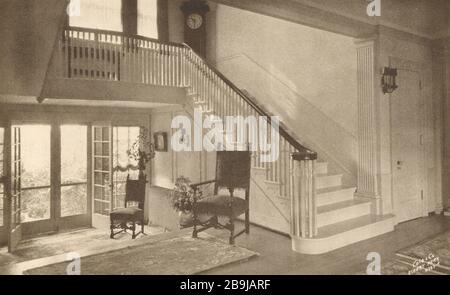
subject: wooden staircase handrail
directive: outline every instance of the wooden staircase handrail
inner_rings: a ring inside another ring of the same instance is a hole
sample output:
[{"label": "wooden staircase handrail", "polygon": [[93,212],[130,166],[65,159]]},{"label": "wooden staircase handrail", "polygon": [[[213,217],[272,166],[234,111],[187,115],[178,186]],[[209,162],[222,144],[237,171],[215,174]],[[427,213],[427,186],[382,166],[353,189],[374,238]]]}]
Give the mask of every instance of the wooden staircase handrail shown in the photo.
[{"label": "wooden staircase handrail", "polygon": [[[220,78],[232,89],[244,99],[250,106],[258,112],[258,114],[267,118],[269,125],[271,122],[271,118],[270,114],[258,104],[254,102],[254,100],[247,95],[232,82],[227,78],[214,66],[210,63],[204,58],[195,52],[190,46],[185,43],[182,44],[191,51],[204,63]],[[286,139],[292,146],[300,152],[305,154],[309,154],[313,158],[317,158],[317,153],[305,147],[297,141],[289,130],[286,127],[281,121],[279,124],[279,131],[280,135]]]},{"label": "wooden staircase handrail", "polygon": [[[107,35],[146,41],[162,45],[166,45],[190,51],[197,58],[202,62],[230,88],[236,93],[261,116],[265,117],[268,123],[272,125],[271,116],[267,110],[257,103],[256,104],[255,100],[245,93],[226,77],[213,65],[204,58],[198,54],[188,45],[184,43],[168,42],[164,42],[160,40],[139,35],[131,35],[116,31],[86,28],[71,26],[67,26],[66,30],[83,33],[91,33],[97,36],[102,34]],[[308,156],[308,158],[317,158],[317,153],[302,145],[282,122],[279,122],[279,134],[294,148],[300,153]],[[99,38],[94,38],[97,43]]]}]

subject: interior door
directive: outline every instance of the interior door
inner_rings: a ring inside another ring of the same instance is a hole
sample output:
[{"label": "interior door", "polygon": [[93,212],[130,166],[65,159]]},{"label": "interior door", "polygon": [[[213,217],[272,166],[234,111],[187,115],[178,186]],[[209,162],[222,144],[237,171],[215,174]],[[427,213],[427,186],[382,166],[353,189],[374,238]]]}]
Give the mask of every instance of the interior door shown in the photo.
[{"label": "interior door", "polygon": [[8,194],[8,209],[9,227],[8,250],[9,252],[13,252],[16,250],[17,246],[22,238],[21,213],[21,202],[22,192],[21,177],[22,173],[21,164],[21,131],[20,127],[11,127],[11,169],[10,186],[7,190]]},{"label": "interior door", "polygon": [[394,211],[398,222],[401,222],[417,218],[422,215],[423,197],[420,185],[420,130],[419,103],[421,90],[419,85],[420,81],[419,73],[412,71],[398,70],[398,83],[400,86],[391,96],[392,149],[393,189]]}]

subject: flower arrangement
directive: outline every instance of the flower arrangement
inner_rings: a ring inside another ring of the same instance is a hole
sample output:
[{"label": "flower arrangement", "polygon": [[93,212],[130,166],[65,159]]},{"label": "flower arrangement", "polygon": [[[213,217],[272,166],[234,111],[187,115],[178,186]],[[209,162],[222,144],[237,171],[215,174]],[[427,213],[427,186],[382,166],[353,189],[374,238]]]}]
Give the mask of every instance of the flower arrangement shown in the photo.
[{"label": "flower arrangement", "polygon": [[131,147],[127,150],[127,154],[129,158],[134,160],[138,162],[139,176],[140,178],[144,176],[144,172],[148,163],[155,157],[155,151],[154,144],[150,140],[148,135],[149,133],[147,128],[141,127],[140,133]]},{"label": "flower arrangement", "polygon": [[172,207],[176,210],[180,212],[187,212],[191,211],[194,202],[194,198],[199,197],[194,195],[194,190],[190,187],[191,182],[189,178],[181,176],[176,180],[175,187],[171,192],[171,199]]}]

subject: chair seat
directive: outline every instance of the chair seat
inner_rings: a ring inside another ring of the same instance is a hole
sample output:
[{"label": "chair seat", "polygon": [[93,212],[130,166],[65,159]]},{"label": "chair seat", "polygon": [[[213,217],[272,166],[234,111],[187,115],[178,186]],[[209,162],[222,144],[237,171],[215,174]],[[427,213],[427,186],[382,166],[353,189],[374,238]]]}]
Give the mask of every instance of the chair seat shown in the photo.
[{"label": "chair seat", "polygon": [[110,213],[111,220],[112,219],[116,220],[120,220],[135,221],[142,220],[143,216],[143,210],[138,208],[133,207],[130,207],[126,208],[122,208],[114,210]]},{"label": "chair seat", "polygon": [[236,217],[244,213],[249,207],[247,201],[241,198],[237,197],[232,197],[228,195],[217,195],[203,198],[196,203],[196,210],[197,214],[210,214],[220,216],[231,216],[231,211],[230,204],[232,199],[232,209],[234,217]]}]

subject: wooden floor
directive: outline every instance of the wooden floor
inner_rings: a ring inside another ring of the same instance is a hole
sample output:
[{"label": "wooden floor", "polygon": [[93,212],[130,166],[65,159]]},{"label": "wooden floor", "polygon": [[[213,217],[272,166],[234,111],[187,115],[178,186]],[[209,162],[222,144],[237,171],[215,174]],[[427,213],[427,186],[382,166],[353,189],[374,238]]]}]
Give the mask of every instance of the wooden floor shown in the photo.
[{"label": "wooden floor", "polygon": [[[34,238],[21,241],[16,251],[12,254],[7,252],[7,247],[0,248],[0,269],[4,266],[37,259],[58,255],[71,252],[76,252],[81,249],[94,248],[102,248],[107,249],[122,244],[127,241],[131,241],[131,233],[121,233],[116,235],[114,239],[110,239],[108,230],[91,228],[85,228],[56,234],[42,235]],[[155,235],[164,233],[164,229],[154,226],[151,227],[145,226],[145,235],[140,234],[136,239],[140,239],[149,235]]]},{"label": "wooden floor", "polygon": [[[221,274],[225,275],[238,274],[253,274],[257,275],[272,274],[330,274],[335,275],[365,273],[368,263],[366,259],[368,252],[377,252],[381,255],[382,263],[394,258],[396,251],[415,244],[450,229],[450,217],[434,216],[422,218],[397,225],[395,231],[367,240],[321,255],[303,255],[292,251],[289,237],[278,235],[257,227],[252,227],[250,237],[242,236],[237,239],[237,245],[248,248],[259,253],[260,257],[241,264],[231,265],[209,271],[204,274]],[[215,233],[223,237],[223,233]]]},{"label": "wooden floor", "polygon": [[[274,233],[265,229],[253,226],[249,236],[243,235],[237,239],[237,245],[258,252],[260,256],[244,262],[225,266],[205,272],[204,274],[304,274],[349,274],[364,273],[368,263],[365,258],[369,252],[379,252],[383,262],[394,258],[396,251],[412,245],[450,229],[450,217],[438,216],[432,216],[404,223],[397,226],[395,231],[321,255],[303,255],[292,251],[289,237]],[[33,262],[37,258],[48,256],[51,258],[65,252],[76,251],[80,248],[97,246],[96,251],[121,247],[119,243],[133,243],[128,235],[124,235],[115,240],[110,240],[107,234],[99,230],[90,229],[73,232],[41,237],[23,242],[18,252],[14,255],[7,253],[5,248],[0,249],[0,275],[3,269],[10,269],[10,265]],[[227,234],[222,231],[211,230],[207,232],[227,241]],[[146,230],[151,234],[161,233],[161,229],[154,228]],[[138,243],[145,242],[142,238]]]}]

